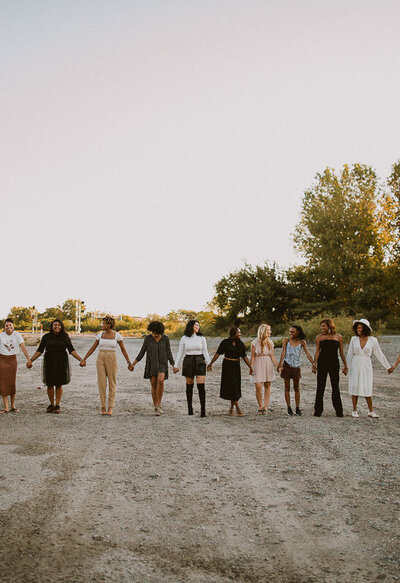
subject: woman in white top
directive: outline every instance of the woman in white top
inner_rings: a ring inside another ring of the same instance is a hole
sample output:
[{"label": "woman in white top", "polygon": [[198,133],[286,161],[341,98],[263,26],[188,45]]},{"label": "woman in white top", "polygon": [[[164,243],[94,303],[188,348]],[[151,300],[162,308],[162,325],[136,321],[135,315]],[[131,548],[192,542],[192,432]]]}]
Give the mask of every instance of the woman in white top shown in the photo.
[{"label": "woman in white top", "polygon": [[[105,316],[102,321],[103,331],[98,334],[94,343],[80,363],[80,366],[85,366],[88,358],[96,349],[99,345],[99,351],[96,365],[97,369],[98,387],[99,391],[102,415],[112,415],[115,401],[117,369],[118,369],[116,353],[117,344],[119,344],[121,351],[127,362],[129,367],[131,363],[123,342],[122,336],[117,332],[114,331],[115,321],[111,316]],[[108,404],[108,408],[106,408],[106,396],[107,378],[109,387]]]},{"label": "woman in white top", "polygon": [[373,372],[371,359],[371,355],[374,354],[381,364],[390,372],[390,366],[380,347],[377,339],[371,336],[372,329],[368,320],[362,319],[353,321],[353,330],[356,335],[351,338],[347,356],[347,360],[349,371],[348,385],[349,393],[352,397],[353,410],[351,415],[358,418],[357,404],[359,396],[365,396],[369,411],[368,416],[375,418],[380,417],[373,410],[372,402]]},{"label": "woman in white top", "polygon": [[205,383],[206,367],[210,363],[211,359],[209,355],[205,338],[200,331],[200,323],[196,320],[189,320],[179,344],[179,348],[175,363],[173,370],[176,374],[179,370],[179,364],[183,356],[182,375],[186,377],[186,392],[188,408],[188,414],[193,415],[192,399],[193,395],[194,378],[196,377],[197,385],[201,407],[201,417],[206,417],[205,403],[206,403]]},{"label": "woman in white top", "polygon": [[[254,379],[256,390],[256,397],[258,404],[258,413],[267,415],[271,392],[271,384],[275,377],[273,365],[278,369],[278,364],[274,352],[274,346],[273,342],[270,338],[271,332],[271,327],[267,324],[261,324],[258,329],[257,338],[251,342],[251,354],[250,365],[253,370]],[[263,384],[264,386],[264,400],[263,397]]]},{"label": "woman in white top", "polygon": [[[4,330],[0,335],[0,393],[2,397],[4,409],[0,411],[0,413],[8,413],[9,411],[16,412],[20,411],[15,406],[16,384],[17,362],[17,355],[21,349],[27,360],[27,367],[32,368],[32,363],[28,354],[21,334],[15,331],[13,321],[10,317],[5,320]],[[11,403],[11,407],[9,410],[9,396]]]}]

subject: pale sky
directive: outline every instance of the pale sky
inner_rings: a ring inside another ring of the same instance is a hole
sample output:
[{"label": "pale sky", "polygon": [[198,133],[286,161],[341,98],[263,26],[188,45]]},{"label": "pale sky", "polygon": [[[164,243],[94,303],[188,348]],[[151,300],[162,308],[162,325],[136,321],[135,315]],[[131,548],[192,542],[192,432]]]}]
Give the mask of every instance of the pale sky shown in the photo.
[{"label": "pale sky", "polygon": [[41,311],[70,297],[81,297],[90,308],[139,315],[181,308],[200,309],[213,297],[213,284],[225,274],[247,262],[277,261],[284,268],[301,260],[293,252],[290,236],[298,219],[302,196],[318,171],[355,162],[371,164],[383,178],[400,155],[399,0],[107,0],[0,0],[0,161],[3,277],[0,289],[0,318],[14,305],[36,305]]}]

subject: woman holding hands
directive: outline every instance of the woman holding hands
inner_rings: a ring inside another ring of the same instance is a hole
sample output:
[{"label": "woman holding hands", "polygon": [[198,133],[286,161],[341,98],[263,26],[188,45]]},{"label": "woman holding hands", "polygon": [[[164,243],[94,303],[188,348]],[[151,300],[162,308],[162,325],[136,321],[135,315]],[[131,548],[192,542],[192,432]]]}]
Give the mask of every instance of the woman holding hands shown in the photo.
[{"label": "woman holding hands", "polygon": [[[271,384],[275,377],[273,365],[277,368],[278,364],[274,352],[274,345],[271,339],[271,327],[267,324],[261,324],[258,329],[257,338],[251,342],[251,351],[250,368],[254,370],[254,381],[256,389],[256,398],[259,406],[258,414],[267,414],[268,410],[271,392]],[[264,399],[263,396],[263,385],[264,387]]]},{"label": "woman holding hands", "polygon": [[[118,344],[122,353],[128,364],[128,369],[130,364],[130,360],[124,345],[122,336],[118,332],[114,331],[115,321],[111,316],[105,316],[102,321],[102,325],[103,331],[98,334],[94,343],[80,363],[82,367],[86,366],[86,362],[90,355],[99,347],[99,351],[96,364],[99,395],[100,395],[101,415],[112,415],[115,402],[117,370],[118,370],[116,350]],[[106,401],[107,379],[108,381],[108,407],[106,407]]]},{"label": "woman holding hands", "polygon": [[37,350],[31,358],[32,363],[44,353],[43,368],[42,367],[43,378],[43,382],[47,387],[47,392],[50,403],[46,411],[50,413],[60,414],[60,406],[63,390],[63,386],[69,384],[70,380],[70,368],[68,352],[78,361],[82,360],[72,345],[69,335],[65,332],[63,322],[56,318],[50,325],[50,332],[44,335]]},{"label": "woman holding hands", "polygon": [[240,359],[242,358],[249,368],[250,374],[254,374],[246,354],[246,349],[244,344],[241,339],[241,330],[237,327],[231,327],[229,334],[229,338],[224,339],[220,344],[210,363],[206,369],[211,372],[213,363],[223,354],[224,356],[222,367],[221,383],[220,388],[220,398],[231,401],[231,404],[228,415],[233,416],[234,407],[236,407],[236,414],[242,418],[243,414],[239,406],[239,400],[241,397],[241,378]]}]

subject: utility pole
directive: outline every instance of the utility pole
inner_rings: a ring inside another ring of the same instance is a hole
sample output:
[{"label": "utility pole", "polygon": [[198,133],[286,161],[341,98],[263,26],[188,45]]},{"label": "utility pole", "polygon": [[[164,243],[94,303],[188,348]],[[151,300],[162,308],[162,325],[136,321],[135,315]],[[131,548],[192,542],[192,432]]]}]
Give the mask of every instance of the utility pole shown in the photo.
[{"label": "utility pole", "polygon": [[80,334],[81,332],[81,324],[82,314],[84,306],[84,301],[83,301],[79,299],[75,301],[75,329],[76,333]]}]

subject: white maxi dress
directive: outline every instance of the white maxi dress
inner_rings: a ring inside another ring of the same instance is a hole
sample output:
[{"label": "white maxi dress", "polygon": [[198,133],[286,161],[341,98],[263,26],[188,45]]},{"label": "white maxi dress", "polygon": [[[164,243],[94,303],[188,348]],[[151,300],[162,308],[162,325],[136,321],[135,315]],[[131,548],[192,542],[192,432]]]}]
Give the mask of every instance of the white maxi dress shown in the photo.
[{"label": "white maxi dress", "polygon": [[349,370],[348,377],[348,389],[350,395],[369,397],[372,396],[373,380],[373,373],[371,356],[373,353],[385,369],[389,369],[390,365],[387,360],[380,347],[378,340],[374,337],[369,336],[364,348],[361,348],[359,336],[352,336],[347,355],[347,362]]}]

